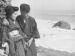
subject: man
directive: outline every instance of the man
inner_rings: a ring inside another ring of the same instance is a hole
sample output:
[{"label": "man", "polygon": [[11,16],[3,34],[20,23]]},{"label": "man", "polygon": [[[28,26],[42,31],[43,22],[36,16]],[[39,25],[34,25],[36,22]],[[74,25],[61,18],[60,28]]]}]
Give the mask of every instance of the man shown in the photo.
[{"label": "man", "polygon": [[20,7],[21,15],[17,16],[16,21],[18,22],[20,26],[22,31],[27,35],[27,39],[26,37],[25,40],[28,44],[27,48],[26,49],[26,56],[37,56],[37,53],[35,45],[35,39],[40,38],[39,33],[37,27],[37,25],[34,18],[28,15],[30,11],[30,6],[27,4],[21,4]]}]

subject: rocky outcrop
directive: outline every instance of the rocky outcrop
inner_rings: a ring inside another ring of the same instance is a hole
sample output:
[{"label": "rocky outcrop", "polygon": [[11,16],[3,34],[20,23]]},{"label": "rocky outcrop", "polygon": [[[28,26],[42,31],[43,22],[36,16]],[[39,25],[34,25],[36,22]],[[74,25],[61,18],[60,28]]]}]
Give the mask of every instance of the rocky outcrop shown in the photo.
[{"label": "rocky outcrop", "polygon": [[69,23],[64,21],[59,21],[53,25],[53,29],[54,27],[58,27],[62,29],[71,29],[71,27]]}]

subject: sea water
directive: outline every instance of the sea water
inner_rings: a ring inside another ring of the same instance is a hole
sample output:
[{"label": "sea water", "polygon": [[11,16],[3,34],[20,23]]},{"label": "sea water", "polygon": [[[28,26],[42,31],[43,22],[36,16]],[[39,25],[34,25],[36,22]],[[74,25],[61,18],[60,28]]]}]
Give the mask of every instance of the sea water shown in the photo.
[{"label": "sea water", "polygon": [[[35,17],[37,24],[40,35],[40,39],[36,40],[36,45],[38,46],[42,46],[48,48],[52,48],[58,50],[64,51],[75,52],[75,47],[74,49],[75,45],[75,30],[71,30],[75,27],[75,18],[74,20],[75,16],[73,15],[56,15],[58,14],[54,15],[41,13],[37,14],[39,13],[36,14],[32,16],[36,16]],[[52,28],[52,26],[57,22],[61,20],[63,20],[69,23],[71,27],[71,29],[70,30],[57,28]]]}]

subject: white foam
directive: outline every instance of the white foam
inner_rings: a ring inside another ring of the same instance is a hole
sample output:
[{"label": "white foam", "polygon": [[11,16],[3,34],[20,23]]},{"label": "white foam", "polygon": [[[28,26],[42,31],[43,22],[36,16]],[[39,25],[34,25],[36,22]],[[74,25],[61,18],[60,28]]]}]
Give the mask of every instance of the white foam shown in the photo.
[{"label": "white foam", "polygon": [[49,48],[53,48],[59,50],[72,52],[75,51],[75,31],[73,30],[69,30],[57,28],[52,28],[52,24],[53,26],[54,22],[48,20],[36,19],[36,20],[40,34],[41,38],[37,40],[36,39],[36,44],[37,46],[41,46]]}]

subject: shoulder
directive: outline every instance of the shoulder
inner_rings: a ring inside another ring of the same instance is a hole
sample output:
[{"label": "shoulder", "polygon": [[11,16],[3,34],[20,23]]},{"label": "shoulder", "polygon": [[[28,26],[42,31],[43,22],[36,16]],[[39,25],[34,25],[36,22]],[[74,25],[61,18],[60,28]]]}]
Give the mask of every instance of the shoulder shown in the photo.
[{"label": "shoulder", "polygon": [[16,21],[19,21],[21,19],[21,15],[19,15],[16,17]]},{"label": "shoulder", "polygon": [[35,18],[31,16],[28,16],[30,21],[35,22]]},{"label": "shoulder", "polygon": [[32,26],[33,24],[33,27],[37,26],[36,19],[35,21],[34,17],[29,16],[29,20],[31,24]]}]

